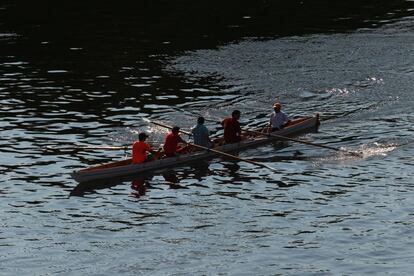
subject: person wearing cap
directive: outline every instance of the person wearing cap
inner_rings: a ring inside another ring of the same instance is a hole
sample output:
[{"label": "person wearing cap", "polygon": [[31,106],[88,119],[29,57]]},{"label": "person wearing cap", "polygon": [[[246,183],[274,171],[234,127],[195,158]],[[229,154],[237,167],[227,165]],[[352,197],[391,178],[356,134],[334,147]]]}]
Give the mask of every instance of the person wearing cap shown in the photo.
[{"label": "person wearing cap", "polygon": [[287,115],[282,111],[281,110],[282,107],[280,103],[276,102],[273,106],[274,112],[271,113],[270,118],[269,124],[272,132],[275,131],[283,129],[290,121]]},{"label": "person wearing cap", "polygon": [[197,125],[193,127],[191,131],[193,135],[194,143],[194,144],[210,148],[212,145],[212,141],[211,141],[209,136],[209,132],[207,128],[204,124],[205,120],[204,117],[199,117],[197,120]]},{"label": "person wearing cap", "polygon": [[224,139],[226,144],[235,143],[240,142],[242,137],[241,134],[241,128],[238,120],[240,119],[241,113],[239,110],[234,110],[231,117],[224,119],[221,123],[224,129]]},{"label": "person wearing cap", "polygon": [[143,162],[147,161],[152,160],[154,156],[152,155],[156,154],[156,152],[152,150],[149,144],[145,143],[145,141],[148,136],[146,133],[142,132],[138,134],[138,141],[133,142],[132,153],[132,163],[137,164],[143,163]]},{"label": "person wearing cap", "polygon": [[185,147],[179,147],[178,144],[180,143],[187,144],[187,142],[182,139],[179,134],[179,132],[180,128],[178,126],[174,126],[171,131],[166,137],[164,143],[163,150],[164,148],[164,153],[166,157],[171,157],[176,156],[180,153],[181,153],[187,148]]}]

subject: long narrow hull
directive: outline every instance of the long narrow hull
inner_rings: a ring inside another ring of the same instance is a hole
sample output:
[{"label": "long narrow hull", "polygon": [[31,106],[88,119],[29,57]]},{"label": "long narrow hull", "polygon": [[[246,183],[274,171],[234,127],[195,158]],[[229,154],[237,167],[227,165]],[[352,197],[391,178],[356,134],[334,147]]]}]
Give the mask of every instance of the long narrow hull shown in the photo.
[{"label": "long narrow hull", "polygon": [[[210,158],[218,155],[219,154],[209,151],[199,151],[194,153],[184,154],[177,157],[173,157],[147,162],[140,164],[132,164],[130,159],[129,159],[88,168],[76,171],[71,174],[74,179],[79,182],[86,182],[95,180],[112,178],[162,169],[176,166],[182,164]],[[274,133],[280,136],[292,137],[304,133],[308,132],[317,128],[319,124],[319,120],[318,116],[295,120],[292,125]],[[244,140],[238,143],[223,145],[214,149],[225,152],[230,152],[261,145],[273,141],[280,140],[279,138],[261,135],[253,138]]]}]

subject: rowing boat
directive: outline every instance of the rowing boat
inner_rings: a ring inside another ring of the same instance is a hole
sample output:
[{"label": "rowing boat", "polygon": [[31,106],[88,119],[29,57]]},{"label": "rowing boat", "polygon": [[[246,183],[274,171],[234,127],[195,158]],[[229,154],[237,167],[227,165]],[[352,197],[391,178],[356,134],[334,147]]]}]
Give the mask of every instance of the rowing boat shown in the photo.
[{"label": "rowing boat", "polygon": [[[184,154],[184,153],[176,157],[172,157],[146,162],[139,164],[132,164],[132,159],[127,159],[120,161],[116,161],[75,171],[71,174],[74,179],[79,182],[87,182],[91,181],[118,177],[141,173],[167,168],[186,163],[195,162],[199,160],[207,159],[219,155],[216,153],[211,151],[202,150]],[[225,152],[230,152],[257,146],[273,141],[281,140],[280,136],[290,137],[297,136],[304,133],[316,130],[319,125],[319,117],[317,113],[315,116],[296,119],[291,121],[290,125],[283,129],[272,133],[278,135],[279,137],[263,135],[251,135],[245,139],[237,143],[220,145],[214,148],[215,150]]]},{"label": "rowing boat", "polygon": [[[124,176],[167,168],[190,162],[194,162],[198,160],[207,159],[218,155],[219,154],[209,151],[198,151],[180,155],[176,157],[172,157],[151,161],[139,164],[133,164],[130,158],[125,160],[112,162],[75,171],[71,175],[77,182],[87,182],[97,180]],[[280,136],[292,137],[314,130],[316,130],[319,125],[319,117],[317,113],[315,116],[296,119],[291,121],[290,125],[283,129],[272,133]],[[259,135],[253,135],[237,143],[221,145],[213,149],[224,152],[230,152],[257,146],[273,141],[281,140],[281,139],[273,136]]]}]

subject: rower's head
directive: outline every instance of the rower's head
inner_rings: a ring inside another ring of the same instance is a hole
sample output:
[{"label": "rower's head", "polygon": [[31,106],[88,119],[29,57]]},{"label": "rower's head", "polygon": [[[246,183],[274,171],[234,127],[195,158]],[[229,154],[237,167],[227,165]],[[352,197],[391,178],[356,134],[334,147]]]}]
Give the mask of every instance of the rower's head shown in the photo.
[{"label": "rower's head", "polygon": [[178,126],[174,126],[172,129],[172,133],[174,134],[178,134],[180,129]]},{"label": "rower's head", "polygon": [[204,117],[198,117],[197,122],[199,124],[204,124],[205,120]]},{"label": "rower's head", "polygon": [[232,113],[232,117],[237,120],[240,119],[241,112],[238,110],[234,110]]},{"label": "rower's head", "polygon": [[276,102],[275,104],[274,102],[273,108],[275,112],[280,112],[281,108],[282,107],[280,103]]},{"label": "rower's head", "polygon": [[145,132],[140,132],[142,133],[139,133],[138,137],[139,141],[145,141],[148,136]]}]

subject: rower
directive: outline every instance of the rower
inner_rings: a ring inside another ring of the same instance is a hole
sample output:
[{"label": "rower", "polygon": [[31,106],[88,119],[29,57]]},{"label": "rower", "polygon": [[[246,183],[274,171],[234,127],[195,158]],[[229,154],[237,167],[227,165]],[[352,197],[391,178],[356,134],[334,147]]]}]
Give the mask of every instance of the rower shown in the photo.
[{"label": "rower", "polygon": [[164,148],[164,154],[168,157],[172,157],[184,152],[187,148],[186,146],[182,147],[177,146],[180,143],[187,144],[187,142],[182,139],[179,134],[179,132],[180,128],[178,126],[174,126],[171,131],[166,137],[164,143],[163,150]]},{"label": "rower", "polygon": [[276,102],[273,106],[274,112],[273,111],[270,115],[269,125],[271,128],[271,132],[283,129],[286,126],[290,123],[290,120],[286,114],[282,111],[281,110],[282,107],[280,103]]},{"label": "rower", "polygon": [[149,144],[145,143],[145,141],[148,136],[146,133],[142,132],[138,135],[138,141],[133,142],[132,153],[132,163],[135,164],[139,164],[148,161],[153,160],[157,152],[153,151],[150,146]]},{"label": "rower", "polygon": [[225,119],[221,122],[221,124],[224,128],[224,139],[226,144],[235,143],[240,142],[242,137],[241,134],[241,128],[238,120],[240,119],[241,113],[239,110],[235,110],[232,112],[232,116]]},{"label": "rower", "polygon": [[199,117],[197,120],[197,125],[193,127],[191,131],[193,135],[194,139],[194,144],[209,148],[212,146],[212,142],[209,136],[209,132],[207,128],[204,124],[205,120],[204,117]]}]

